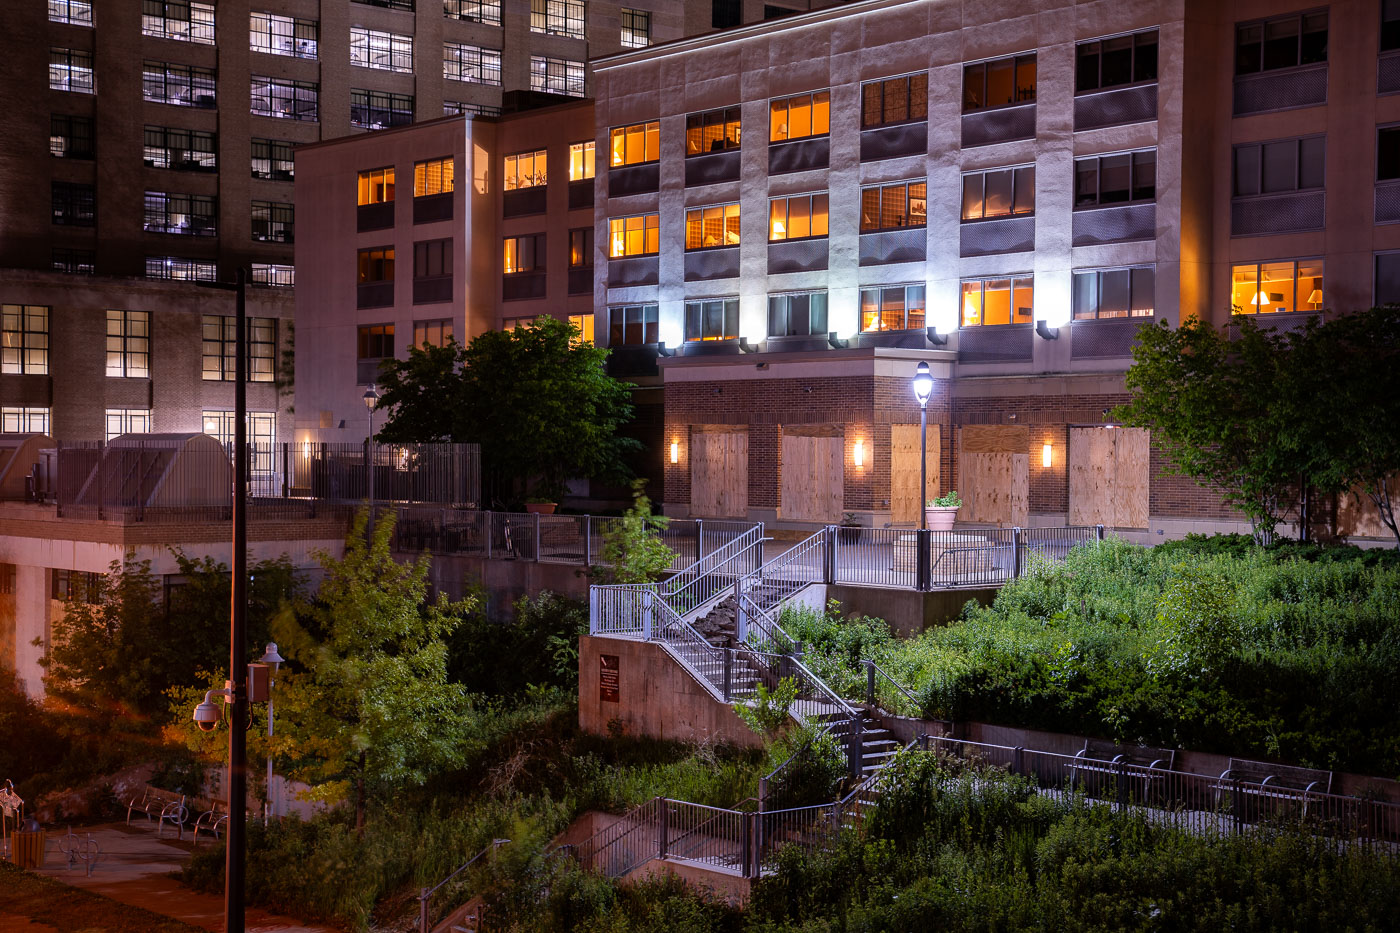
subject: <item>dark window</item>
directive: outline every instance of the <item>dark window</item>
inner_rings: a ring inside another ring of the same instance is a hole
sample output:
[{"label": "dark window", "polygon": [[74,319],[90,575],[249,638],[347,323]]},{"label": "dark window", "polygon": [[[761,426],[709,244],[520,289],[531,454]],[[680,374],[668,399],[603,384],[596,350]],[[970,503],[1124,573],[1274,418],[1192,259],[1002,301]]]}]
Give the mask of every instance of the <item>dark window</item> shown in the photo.
[{"label": "dark window", "polygon": [[358,251],[357,268],[357,280],[361,284],[394,280],[395,251],[392,247],[361,250]]},{"label": "dark window", "polygon": [[1380,48],[1382,52],[1400,49],[1400,0],[1382,0],[1381,12]]},{"label": "dark window", "polygon": [[1075,206],[1079,208],[1138,202],[1147,202],[1155,200],[1155,173],[1156,149],[1105,156],[1090,157],[1075,160]]},{"label": "dark window", "polygon": [[594,263],[594,229],[591,227],[572,229],[569,233],[569,268],[591,268]]},{"label": "dark window", "polygon": [[704,341],[737,339],[739,335],[739,298],[728,298],[685,302],[685,327],[684,340],[689,341]]},{"label": "dark window", "polygon": [[54,248],[52,251],[51,268],[55,271],[67,273],[91,275],[95,273],[95,251],[88,249]]},{"label": "dark window", "polygon": [[57,157],[92,159],[94,154],[93,121],[91,117],[55,114],[51,116],[50,154]]},{"label": "dark window", "polygon": [[609,346],[654,344],[658,342],[658,305],[615,307],[609,309]]},{"label": "dark window", "polygon": [[733,107],[687,115],[686,152],[687,157],[713,152],[738,149],[740,145],[740,107]]},{"label": "dark window", "polygon": [[1081,93],[1137,83],[1157,80],[1158,44],[1158,31],[1152,30],[1133,35],[1113,37],[1079,44],[1076,51],[1076,92]]},{"label": "dark window", "polygon": [[252,239],[257,241],[294,243],[294,207],[291,203],[254,200],[252,204]]},{"label": "dark window", "polygon": [[827,292],[818,292],[770,295],[768,301],[768,337],[820,335],[828,334],[827,313]]},{"label": "dark window", "polygon": [[973,173],[963,176],[962,220],[967,221],[1019,215],[1033,214],[1035,205],[1035,170],[1033,165],[1019,168]]},{"label": "dark window", "polygon": [[501,25],[501,0],[444,0],[444,14],[450,18],[479,22],[488,25]]},{"label": "dark window", "polygon": [[61,225],[90,227],[95,225],[95,189],[93,185],[58,182],[53,182],[51,191],[52,209],[52,223]]},{"label": "dark window", "polygon": [[289,180],[294,179],[294,162],[291,142],[287,141],[253,137],[252,142],[251,169],[252,177],[272,179]]},{"label": "dark window", "polygon": [[1142,316],[1149,317],[1154,314],[1154,267],[1141,267],[1075,272],[1073,277],[1072,306],[1074,319],[1119,318]]},{"label": "dark window", "polygon": [[452,276],[452,238],[445,238],[428,241],[416,242],[414,246],[414,278],[426,278]]},{"label": "dark window", "polygon": [[148,167],[190,171],[217,171],[217,148],[215,134],[194,130],[146,125],[144,132],[144,162]]},{"label": "dark window", "polygon": [[1325,136],[1313,136],[1271,142],[1239,145],[1234,148],[1234,178],[1233,193],[1236,198],[1322,188],[1324,184],[1325,154]]},{"label": "dark window", "polygon": [[1379,253],[1375,257],[1374,303],[1378,306],[1393,304],[1400,304],[1400,253]]},{"label": "dark window", "polygon": [[927,98],[928,76],[926,72],[862,84],[862,129],[911,121],[927,119]]},{"label": "dark window", "polygon": [[361,325],[357,329],[357,359],[384,359],[394,356],[394,324]]},{"label": "dark window", "polygon": [[503,272],[508,275],[520,273],[543,272],[545,265],[545,233],[530,235],[509,237],[504,240],[504,257]]},{"label": "dark window", "polygon": [[1325,11],[1296,14],[1236,25],[1236,74],[1241,75],[1327,62],[1328,15]]},{"label": "dark window", "polygon": [[56,569],[52,571],[52,583],[51,598],[55,600],[78,601],[94,604],[100,602],[101,596],[103,575],[95,572],[74,571],[62,569]]},{"label": "dark window", "polygon": [[414,0],[355,0],[357,3],[389,9],[407,11],[414,11]]},{"label": "dark window", "polygon": [[742,22],[742,0],[712,0],[712,28],[723,29],[739,26]]},{"label": "dark window", "polygon": [[1036,98],[1037,70],[1037,56],[1033,53],[964,66],[963,113],[1033,102]]},{"label": "dark window", "polygon": [[356,89],[351,88],[351,124],[363,128],[377,129],[413,123],[414,99],[412,95],[404,95],[372,90]]},{"label": "dark window", "polygon": [[1400,179],[1400,126],[1383,128],[1378,129],[1377,164],[1376,181],[1382,181]]}]

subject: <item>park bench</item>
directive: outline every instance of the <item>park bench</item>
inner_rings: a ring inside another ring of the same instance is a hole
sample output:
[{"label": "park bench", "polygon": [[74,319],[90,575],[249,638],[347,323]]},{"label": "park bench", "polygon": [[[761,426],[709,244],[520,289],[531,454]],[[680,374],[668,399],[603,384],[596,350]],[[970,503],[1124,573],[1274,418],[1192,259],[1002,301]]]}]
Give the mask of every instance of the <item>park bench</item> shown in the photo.
[{"label": "park bench", "polygon": [[196,805],[201,811],[194,824],[193,842],[197,847],[199,840],[200,831],[208,832],[217,841],[229,818],[227,802],[218,800],[197,800]]},{"label": "park bench", "polygon": [[137,812],[145,814],[149,821],[156,821],[158,838],[162,833],[166,821],[171,822],[177,830],[177,837],[182,839],[183,826],[189,814],[185,804],[186,796],[181,793],[168,791],[145,784],[140,795],[129,799],[126,823],[130,825],[132,816]]},{"label": "park bench", "polygon": [[1116,788],[1119,798],[1124,799],[1132,793],[1139,801],[1146,802],[1165,776],[1174,770],[1175,750],[1143,746],[1126,746],[1101,740],[1087,739],[1083,748],[1077,751],[1069,767],[1076,783],[1084,785],[1091,793],[1100,790],[1112,780],[1117,780]]},{"label": "park bench", "polygon": [[1226,793],[1230,793],[1232,810],[1239,819],[1251,821],[1288,812],[1294,803],[1299,804],[1301,814],[1306,815],[1309,794],[1331,794],[1333,775],[1331,771],[1232,758],[1227,769],[1221,773],[1214,787],[1218,803]]}]

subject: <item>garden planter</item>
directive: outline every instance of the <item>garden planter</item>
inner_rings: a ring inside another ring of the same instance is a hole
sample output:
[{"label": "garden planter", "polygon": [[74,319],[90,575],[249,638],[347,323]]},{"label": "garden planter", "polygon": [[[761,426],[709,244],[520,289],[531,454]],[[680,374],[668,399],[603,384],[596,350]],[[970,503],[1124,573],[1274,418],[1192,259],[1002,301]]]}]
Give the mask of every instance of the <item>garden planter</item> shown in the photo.
[{"label": "garden planter", "polygon": [[952,531],[958,507],[954,506],[931,506],[925,508],[925,518],[928,529],[932,531]]},{"label": "garden planter", "polygon": [[554,513],[558,503],[550,502],[541,503],[537,502],[535,503],[526,503],[525,508],[527,513],[549,515]]}]

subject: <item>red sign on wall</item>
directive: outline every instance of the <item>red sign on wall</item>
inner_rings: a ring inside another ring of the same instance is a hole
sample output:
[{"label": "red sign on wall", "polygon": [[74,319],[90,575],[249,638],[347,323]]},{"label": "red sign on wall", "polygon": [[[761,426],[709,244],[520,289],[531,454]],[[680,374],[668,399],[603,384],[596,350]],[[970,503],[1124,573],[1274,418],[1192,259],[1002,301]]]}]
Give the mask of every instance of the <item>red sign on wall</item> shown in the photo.
[{"label": "red sign on wall", "polygon": [[616,703],[620,702],[620,671],[619,656],[603,654],[600,657],[600,701]]}]

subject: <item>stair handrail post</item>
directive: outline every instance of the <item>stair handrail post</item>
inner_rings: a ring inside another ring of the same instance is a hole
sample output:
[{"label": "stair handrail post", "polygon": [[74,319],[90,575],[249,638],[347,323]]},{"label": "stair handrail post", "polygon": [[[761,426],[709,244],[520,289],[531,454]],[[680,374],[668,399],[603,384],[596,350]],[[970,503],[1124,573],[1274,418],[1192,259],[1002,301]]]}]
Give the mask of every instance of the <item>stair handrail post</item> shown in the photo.
[{"label": "stair handrail post", "polygon": [[645,589],[642,594],[642,628],[643,640],[652,641],[654,604],[655,592],[651,589]]},{"label": "stair handrail post", "polygon": [[668,800],[663,797],[657,797],[658,817],[658,859],[665,859],[667,851],[668,821],[669,813]]},{"label": "stair handrail post", "polygon": [[926,592],[932,589],[932,532],[926,528],[916,529],[916,579],[915,583],[917,591]]},{"label": "stair handrail post", "polygon": [[[744,600],[742,596],[736,598],[735,614],[736,628],[736,639],[739,644],[747,644],[748,628],[748,614],[744,607]],[[738,585],[736,582],[736,590]]]},{"label": "stair handrail post", "polygon": [[703,519],[697,518],[694,521],[694,533],[696,562],[700,561],[704,557],[703,546]]},{"label": "stair handrail post", "polygon": [[863,755],[863,746],[862,737],[863,725],[858,713],[850,718],[850,727],[848,737],[848,765],[851,778],[858,781],[862,773]]},{"label": "stair handrail post", "polygon": [[541,531],[541,514],[537,512],[533,514],[534,521],[533,536],[533,560],[537,563],[540,561],[541,553],[540,530]]},{"label": "stair handrail post", "polygon": [[837,550],[839,536],[836,526],[828,525],[825,529],[823,564],[823,581],[827,586],[835,583],[835,572],[837,564]]},{"label": "stair handrail post", "polygon": [[1012,530],[1012,579],[1019,579],[1023,571],[1022,562],[1022,553],[1021,530],[1019,526],[1014,526]]},{"label": "stair handrail post", "polygon": [[421,887],[419,897],[419,933],[430,933],[429,918],[429,895],[430,889],[427,887]]},{"label": "stair handrail post", "polygon": [[744,824],[742,835],[742,876],[748,878],[758,876],[756,859],[754,855],[756,830],[756,813],[744,813],[742,817]]},{"label": "stair handrail post", "polygon": [[867,678],[866,689],[866,695],[867,703],[873,707],[876,702],[876,669],[873,661],[869,660],[861,662],[866,669]]},{"label": "stair handrail post", "polygon": [[731,702],[732,690],[732,680],[733,648],[724,648],[723,676],[723,698],[726,703]]},{"label": "stair handrail post", "polygon": [[491,509],[483,511],[482,516],[484,527],[484,532],[483,536],[486,543],[486,559],[492,559],[493,553],[493,534],[494,526]]},{"label": "stair handrail post", "polygon": [[593,563],[592,552],[592,515],[587,513],[584,517],[584,567],[592,567]]},{"label": "stair handrail post", "polygon": [[1103,542],[1105,538],[1105,527],[1101,522],[1095,526],[1095,537],[1097,542]]}]

